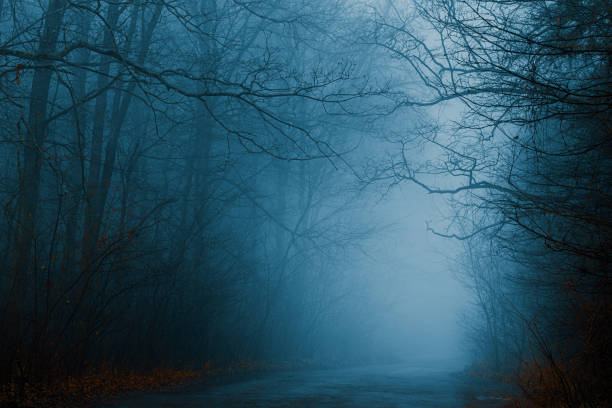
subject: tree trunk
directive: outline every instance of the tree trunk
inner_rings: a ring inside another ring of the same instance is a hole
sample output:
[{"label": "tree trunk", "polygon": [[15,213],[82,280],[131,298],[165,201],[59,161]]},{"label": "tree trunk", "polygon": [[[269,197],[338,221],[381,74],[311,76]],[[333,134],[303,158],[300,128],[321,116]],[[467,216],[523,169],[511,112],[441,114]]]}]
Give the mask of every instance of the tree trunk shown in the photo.
[{"label": "tree trunk", "polygon": [[[92,138],[86,197],[87,206],[85,216],[85,222],[83,236],[82,261],[82,268],[88,267],[94,252],[97,236],[94,236],[93,231],[97,211],[95,205],[97,201],[96,198],[99,194],[100,186],[99,182],[100,178],[102,150],[107,106],[107,92],[103,91],[96,99],[94,114],[92,133]],[[104,49],[110,49],[113,44],[113,36],[112,27],[116,26],[120,12],[117,5],[111,5],[109,7],[107,20],[108,24],[105,29],[103,43]],[[107,87],[109,81],[107,78],[110,71],[111,58],[107,56],[101,56],[101,65],[97,86],[99,90]]]},{"label": "tree trunk", "polygon": [[[96,135],[101,138],[96,140],[97,146],[97,163],[95,171],[90,172],[90,178],[89,183],[95,187],[89,197],[89,204],[86,219],[86,224],[84,240],[84,250],[85,260],[91,260],[95,250],[95,246],[101,229],[104,209],[107,199],[113,173],[117,147],[121,130],[127,114],[136,85],[135,81],[131,82],[125,91],[119,91],[116,98],[111,123],[111,129],[108,142],[105,151],[105,158],[100,179],[100,160],[102,140],[102,134]],[[137,59],[138,65],[143,64],[148,52],[154,29],[159,21],[163,7],[163,4],[157,5],[147,26],[143,31]],[[119,97],[123,94],[123,98]]]},{"label": "tree trunk", "polygon": [[[7,373],[10,379],[15,368],[16,361],[20,361],[19,351],[24,329],[23,324],[25,309],[25,301],[29,283],[28,278],[31,266],[31,246],[34,235],[37,205],[39,196],[41,171],[43,159],[43,145],[46,139],[48,98],[53,71],[46,67],[35,68],[32,84],[26,134],[23,149],[23,166],[20,170],[19,185],[17,222],[10,265],[11,286],[9,290],[7,305],[6,333],[7,349],[3,354],[9,358]],[[55,52],[59,33],[67,4],[62,0],[51,0],[46,12],[43,32],[38,49],[38,54],[43,55]]]},{"label": "tree trunk", "polygon": [[[79,104],[85,95],[86,89],[87,70],[81,68],[75,75],[75,86],[74,90],[75,104],[74,112],[75,124],[75,131],[73,145],[77,150],[71,155],[66,173],[67,179],[67,216],[64,249],[64,253],[62,259],[62,270],[65,271],[72,268],[72,264],[77,254],[75,246],[76,242],[76,237],[79,219],[79,211],[81,204],[83,185],[84,181],[82,175],[84,171],[84,136],[85,130],[84,125],[86,121],[86,111],[85,106]],[[82,40],[87,40],[91,28],[92,14],[88,13],[83,14],[80,27]],[[90,55],[90,50],[84,49],[79,52],[77,59],[77,64],[83,65],[88,62]]]}]

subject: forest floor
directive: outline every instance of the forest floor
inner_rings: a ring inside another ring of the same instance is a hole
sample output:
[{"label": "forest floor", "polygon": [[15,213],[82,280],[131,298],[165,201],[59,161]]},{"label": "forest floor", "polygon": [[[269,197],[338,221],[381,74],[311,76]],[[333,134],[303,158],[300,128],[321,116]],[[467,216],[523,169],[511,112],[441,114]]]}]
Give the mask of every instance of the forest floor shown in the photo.
[{"label": "forest floor", "polygon": [[460,375],[439,365],[422,365],[397,364],[360,367],[329,369],[311,369],[219,376],[203,384],[194,383],[177,389],[119,397],[97,404],[96,408],[119,408],[224,407],[232,408],[241,407],[349,407],[353,408],[370,407],[448,408],[454,407],[495,408],[510,405],[499,388],[476,381],[465,375]]}]

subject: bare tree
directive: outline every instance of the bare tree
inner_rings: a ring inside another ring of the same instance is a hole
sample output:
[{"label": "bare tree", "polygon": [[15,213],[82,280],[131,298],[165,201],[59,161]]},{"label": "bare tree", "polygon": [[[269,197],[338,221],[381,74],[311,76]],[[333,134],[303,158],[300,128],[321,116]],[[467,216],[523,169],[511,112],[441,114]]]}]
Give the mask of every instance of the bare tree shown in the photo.
[{"label": "bare tree", "polygon": [[[405,153],[409,144],[400,140],[401,151],[394,163],[376,176],[381,179],[416,183],[430,193],[451,195],[456,211],[449,229],[432,229],[436,234],[468,242],[468,255],[492,242],[492,264],[470,264],[469,277],[485,319],[485,336],[491,339],[500,335],[490,332],[496,326],[491,319],[509,318],[516,337],[526,335],[532,347],[521,356],[508,356],[520,368],[519,383],[530,401],[545,407],[558,402],[565,406],[600,405],[610,399],[599,378],[610,378],[608,355],[600,343],[610,336],[604,322],[609,321],[610,287],[610,164],[611,64],[608,43],[610,35],[610,10],[608,2],[489,1],[420,2],[403,10],[389,2],[392,13],[375,15],[371,40],[394,55],[421,84],[427,97],[420,99],[409,96],[399,100],[399,106],[424,106],[452,101],[462,102],[463,115],[453,128],[423,129],[422,140],[440,152],[439,158],[420,165]],[[501,290],[490,285],[502,278],[502,292],[518,286],[519,296],[499,296]],[[420,36],[411,28],[416,20],[428,24],[428,36]],[[498,265],[504,265],[494,282],[487,278]]]}]

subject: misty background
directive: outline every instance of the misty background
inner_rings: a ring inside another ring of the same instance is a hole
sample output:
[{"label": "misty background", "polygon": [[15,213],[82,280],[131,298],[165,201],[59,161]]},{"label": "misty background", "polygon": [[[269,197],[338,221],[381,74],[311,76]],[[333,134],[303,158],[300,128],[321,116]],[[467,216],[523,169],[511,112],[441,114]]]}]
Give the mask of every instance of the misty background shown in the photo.
[{"label": "misty background", "polygon": [[514,387],[515,397],[540,406],[596,404],[607,399],[610,280],[610,5],[608,1],[508,1],[188,0],[49,1],[1,0],[0,9],[0,203],[0,380],[8,400],[26,401],[46,384],[84,378],[101,371],[205,370],[236,365],[344,366],[430,360]]}]

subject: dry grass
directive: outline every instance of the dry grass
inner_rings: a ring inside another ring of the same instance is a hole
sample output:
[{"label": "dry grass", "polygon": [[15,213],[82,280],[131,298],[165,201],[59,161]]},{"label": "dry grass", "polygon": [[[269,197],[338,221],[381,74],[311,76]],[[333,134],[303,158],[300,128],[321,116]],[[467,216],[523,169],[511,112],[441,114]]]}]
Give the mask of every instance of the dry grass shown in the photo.
[{"label": "dry grass", "polygon": [[159,368],[147,373],[140,373],[133,371],[102,368],[80,377],[70,377],[60,380],[53,380],[38,384],[27,383],[22,387],[15,383],[2,385],[0,399],[0,406],[31,407],[55,407],[84,406],[93,401],[128,392],[151,390],[180,385],[203,378],[211,374],[210,366],[208,363],[202,370],[181,370],[166,368]]}]

